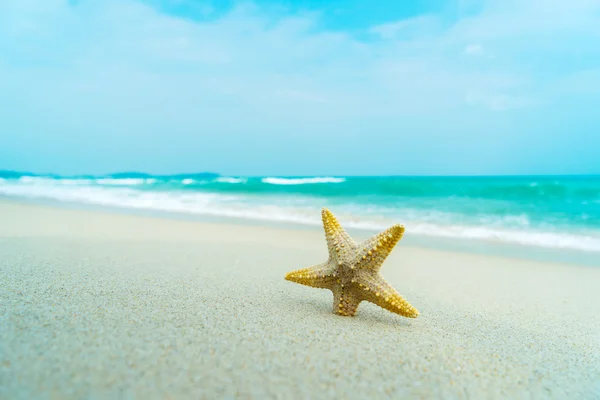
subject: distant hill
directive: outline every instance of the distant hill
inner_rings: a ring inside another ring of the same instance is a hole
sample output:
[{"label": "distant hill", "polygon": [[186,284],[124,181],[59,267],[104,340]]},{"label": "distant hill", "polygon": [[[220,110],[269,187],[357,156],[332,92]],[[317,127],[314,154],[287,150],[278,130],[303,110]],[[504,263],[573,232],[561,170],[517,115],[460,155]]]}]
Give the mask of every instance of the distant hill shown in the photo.
[{"label": "distant hill", "polygon": [[154,175],[142,172],[119,172],[110,174],[94,175],[76,175],[64,176],[53,174],[39,174],[23,171],[0,170],[0,178],[7,179],[18,179],[25,176],[34,177],[65,178],[85,178],[89,179],[102,178],[125,179],[148,179],[152,178],[163,179],[173,179],[180,180],[184,179],[205,180],[215,179],[221,175],[209,172],[188,173],[165,175]]}]

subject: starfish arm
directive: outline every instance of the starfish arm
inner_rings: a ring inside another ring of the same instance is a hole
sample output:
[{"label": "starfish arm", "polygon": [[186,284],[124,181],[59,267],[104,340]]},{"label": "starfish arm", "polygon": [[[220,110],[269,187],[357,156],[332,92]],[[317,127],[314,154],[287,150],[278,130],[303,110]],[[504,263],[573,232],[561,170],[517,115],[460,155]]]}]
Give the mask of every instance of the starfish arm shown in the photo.
[{"label": "starfish arm", "polygon": [[401,239],[404,233],[404,227],[401,225],[394,225],[388,229],[366,240],[360,244],[357,254],[356,264],[358,268],[363,268],[375,271],[379,271],[383,263],[396,245]]},{"label": "starfish arm", "polygon": [[335,273],[334,269],[332,269],[328,263],[324,263],[315,266],[296,270],[290,272],[285,275],[286,280],[312,287],[330,289],[332,288],[337,279],[334,275]]},{"label": "starfish arm", "polygon": [[345,253],[347,250],[356,248],[356,244],[352,238],[347,233],[330,210],[323,208],[322,211],[322,220],[329,252],[330,256],[337,254],[341,251]]},{"label": "starfish arm", "polygon": [[347,287],[341,285],[334,287],[333,292],[334,299],[333,304],[333,313],[344,316],[353,316],[356,314],[358,307],[360,303],[363,299],[357,296],[355,291],[351,290]]},{"label": "starfish arm", "polygon": [[416,318],[419,314],[418,310],[405,300],[402,296],[398,294],[394,288],[390,285],[381,277],[372,277],[371,279],[363,280],[359,286],[363,291],[363,299],[379,306],[389,311],[405,317]]}]

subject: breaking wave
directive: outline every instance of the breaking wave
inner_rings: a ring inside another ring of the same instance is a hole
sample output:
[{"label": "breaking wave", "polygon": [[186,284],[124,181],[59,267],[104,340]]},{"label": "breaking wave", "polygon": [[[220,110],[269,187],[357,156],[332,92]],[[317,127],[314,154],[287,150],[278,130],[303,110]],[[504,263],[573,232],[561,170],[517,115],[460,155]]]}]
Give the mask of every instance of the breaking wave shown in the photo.
[{"label": "breaking wave", "polygon": [[66,177],[0,173],[0,195],[24,198],[44,199],[104,206],[297,223],[309,225],[320,225],[320,207],[328,206],[345,220],[345,226],[359,229],[378,230],[395,223],[403,223],[410,232],[430,236],[481,240],[541,247],[600,252],[600,178],[577,179],[473,178],[337,178],[333,177],[289,178],[266,177],[261,178],[225,177],[203,174],[168,176],[135,175]]},{"label": "breaking wave", "polygon": [[263,183],[275,185],[292,185],[315,184],[338,183],[346,182],[344,178],[326,177],[300,178],[284,178],[268,177],[261,179]]}]

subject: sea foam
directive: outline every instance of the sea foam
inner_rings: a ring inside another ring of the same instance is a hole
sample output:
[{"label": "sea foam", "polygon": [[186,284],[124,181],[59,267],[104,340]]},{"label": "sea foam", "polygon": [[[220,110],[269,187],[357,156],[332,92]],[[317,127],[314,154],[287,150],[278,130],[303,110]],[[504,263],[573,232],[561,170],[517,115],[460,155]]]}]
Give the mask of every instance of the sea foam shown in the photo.
[{"label": "sea foam", "polygon": [[243,178],[225,177],[220,177],[216,179],[217,182],[224,183],[229,183],[234,184],[243,183],[247,182],[247,179]]},{"label": "sea foam", "polygon": [[290,185],[313,184],[340,183],[342,183],[346,180],[344,178],[328,177],[301,178],[286,178],[268,177],[261,179],[263,183],[278,185]]}]

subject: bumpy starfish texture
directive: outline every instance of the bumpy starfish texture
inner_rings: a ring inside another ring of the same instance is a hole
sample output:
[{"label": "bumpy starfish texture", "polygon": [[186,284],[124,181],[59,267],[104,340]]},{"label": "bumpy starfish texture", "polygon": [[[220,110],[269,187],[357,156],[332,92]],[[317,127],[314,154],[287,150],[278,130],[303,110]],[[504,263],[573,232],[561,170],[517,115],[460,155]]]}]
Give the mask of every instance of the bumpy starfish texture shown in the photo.
[{"label": "bumpy starfish texture", "polygon": [[354,316],[361,301],[368,301],[399,315],[415,319],[420,313],[392,288],[379,273],[381,266],[392,250],[404,234],[404,226],[396,225],[358,244],[346,233],[335,217],[328,209],[324,208],[322,212],[322,217],[329,254],[327,262],[314,266],[293,271],[286,274],[285,279],[297,283],[317,288],[331,289],[334,298],[333,313],[344,316]]}]

